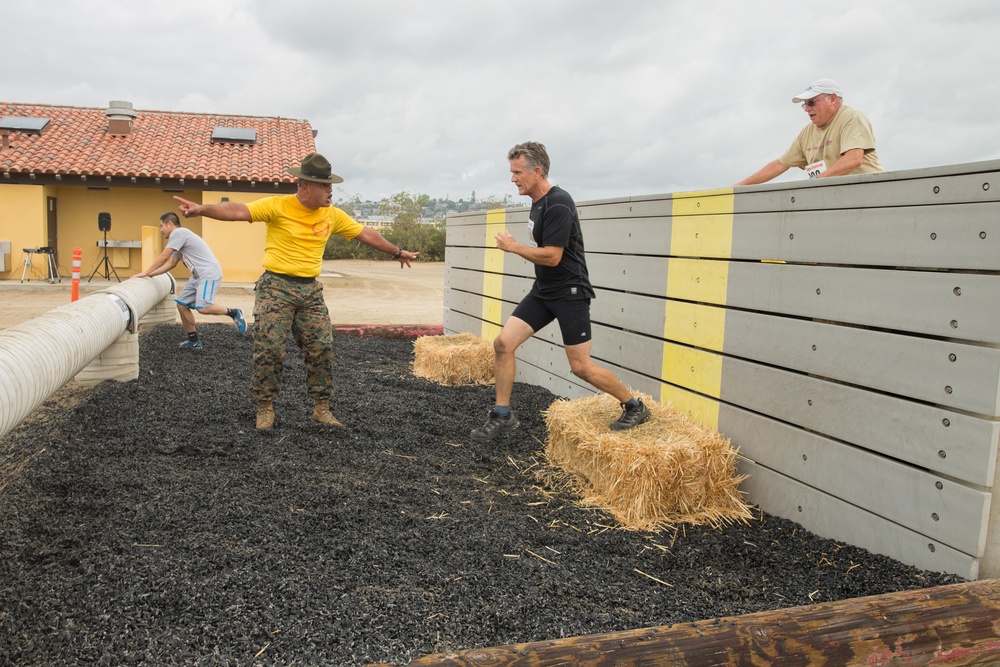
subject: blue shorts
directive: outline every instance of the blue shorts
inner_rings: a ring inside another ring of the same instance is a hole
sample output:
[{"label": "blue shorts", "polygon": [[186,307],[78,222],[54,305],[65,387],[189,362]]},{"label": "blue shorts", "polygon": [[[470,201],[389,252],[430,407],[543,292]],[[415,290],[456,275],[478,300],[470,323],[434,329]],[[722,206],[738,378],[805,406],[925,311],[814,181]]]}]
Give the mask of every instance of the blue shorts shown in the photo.
[{"label": "blue shorts", "polygon": [[180,293],[174,302],[192,309],[197,310],[210,306],[214,303],[216,293],[221,285],[221,279],[205,279],[190,277]]},{"label": "blue shorts", "polygon": [[590,299],[563,300],[565,299],[552,300],[542,299],[530,292],[517,306],[511,315],[525,321],[536,333],[554,320],[558,321],[562,335],[564,345],[575,345],[591,341]]}]

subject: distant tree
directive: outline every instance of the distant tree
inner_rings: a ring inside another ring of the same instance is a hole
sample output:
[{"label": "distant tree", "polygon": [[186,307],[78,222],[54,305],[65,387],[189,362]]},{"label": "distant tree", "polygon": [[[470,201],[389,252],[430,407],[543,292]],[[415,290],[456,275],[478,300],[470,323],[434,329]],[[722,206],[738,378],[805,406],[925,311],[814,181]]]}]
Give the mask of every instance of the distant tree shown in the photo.
[{"label": "distant tree", "polygon": [[376,259],[385,258],[384,253],[381,253],[366,245],[353,240],[348,240],[338,235],[331,235],[327,242],[323,257],[325,259]]},{"label": "distant tree", "polygon": [[421,252],[419,261],[444,261],[446,234],[446,222],[442,220],[431,224],[420,224],[408,229],[402,229],[397,225],[387,231],[386,238],[396,244],[409,250]]},{"label": "distant tree", "polygon": [[429,197],[425,195],[412,195],[405,191],[397,194],[382,202],[380,209],[380,214],[393,216],[395,225],[417,224],[422,217],[422,209],[429,201]]},{"label": "distant tree", "polygon": [[477,208],[480,210],[507,209],[513,206],[512,198],[510,194],[507,194],[502,197],[491,195],[479,202]]},{"label": "distant tree", "polygon": [[[421,224],[424,209],[432,202],[427,195],[413,195],[407,192],[401,192],[380,202],[378,209],[380,214],[393,217],[393,225],[382,233],[385,238],[396,245],[412,251],[420,251],[419,261],[444,261],[446,225],[443,220],[432,224]],[[385,255],[363,244],[334,235],[328,240],[323,259],[384,259]],[[359,197],[355,203],[359,208],[361,203]],[[338,207],[346,209],[339,202]]]},{"label": "distant tree", "polygon": [[358,210],[361,206],[361,198],[357,195],[346,195],[335,201],[333,205],[342,210],[352,217],[356,218],[358,214]]}]

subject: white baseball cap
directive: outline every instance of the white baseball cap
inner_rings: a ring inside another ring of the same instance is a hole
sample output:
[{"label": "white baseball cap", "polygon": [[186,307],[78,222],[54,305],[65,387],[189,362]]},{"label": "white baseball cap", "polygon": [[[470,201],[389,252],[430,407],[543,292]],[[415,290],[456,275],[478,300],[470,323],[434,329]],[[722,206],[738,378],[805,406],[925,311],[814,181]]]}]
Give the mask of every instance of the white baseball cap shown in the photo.
[{"label": "white baseball cap", "polygon": [[807,88],[792,99],[792,103],[799,103],[813,98],[821,94],[834,94],[843,99],[843,93],[839,84],[835,81],[831,79],[820,79],[811,83]]}]

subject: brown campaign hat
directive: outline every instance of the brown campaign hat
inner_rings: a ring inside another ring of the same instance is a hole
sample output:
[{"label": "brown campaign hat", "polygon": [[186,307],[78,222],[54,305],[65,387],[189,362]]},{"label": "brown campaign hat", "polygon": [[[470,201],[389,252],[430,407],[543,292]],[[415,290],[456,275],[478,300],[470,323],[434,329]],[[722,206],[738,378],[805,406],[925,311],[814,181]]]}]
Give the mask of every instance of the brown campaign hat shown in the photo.
[{"label": "brown campaign hat", "polygon": [[301,179],[325,183],[342,183],[344,179],[337,175],[332,173],[330,163],[326,158],[319,154],[314,152],[306,156],[302,161],[300,167],[289,167],[287,170],[288,173]]}]

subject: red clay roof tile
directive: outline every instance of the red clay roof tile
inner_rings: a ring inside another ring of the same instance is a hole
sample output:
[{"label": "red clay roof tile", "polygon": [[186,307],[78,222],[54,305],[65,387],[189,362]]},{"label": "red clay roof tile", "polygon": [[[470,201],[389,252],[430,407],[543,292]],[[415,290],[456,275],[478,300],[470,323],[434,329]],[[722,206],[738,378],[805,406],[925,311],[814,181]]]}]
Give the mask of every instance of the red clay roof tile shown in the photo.
[{"label": "red clay roof tile", "polygon": [[[52,119],[49,125],[40,135],[20,132],[10,133],[8,149],[0,149],[0,172],[155,178],[178,178],[291,183],[295,179],[285,171],[290,166],[297,166],[305,155],[316,150],[309,121],[286,118],[137,110],[130,136],[109,135],[105,108],[77,107],[0,102],[0,116],[43,117]],[[256,129],[257,139],[255,145],[212,142],[212,130],[218,126]]]}]

